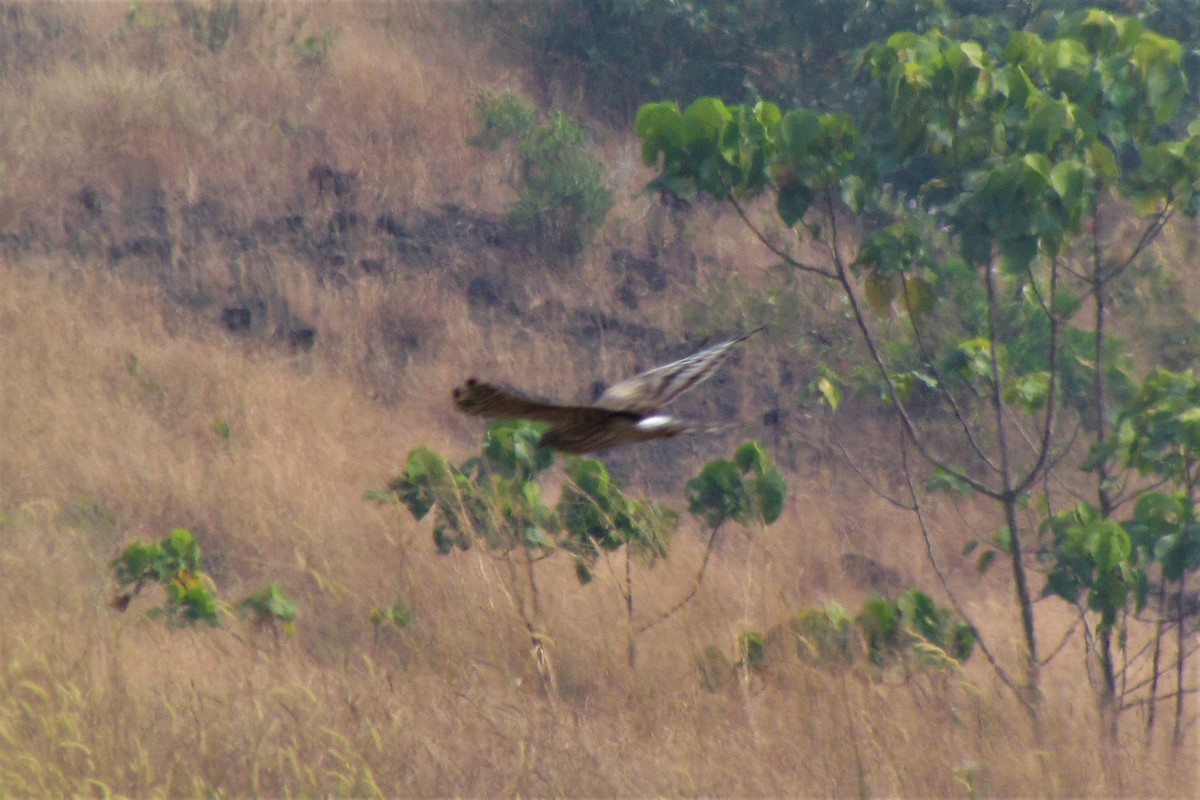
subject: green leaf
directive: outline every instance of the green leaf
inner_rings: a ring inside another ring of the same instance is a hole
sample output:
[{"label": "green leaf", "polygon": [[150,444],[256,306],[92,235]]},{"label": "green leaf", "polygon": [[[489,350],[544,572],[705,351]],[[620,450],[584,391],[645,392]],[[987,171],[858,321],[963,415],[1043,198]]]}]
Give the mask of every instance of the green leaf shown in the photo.
[{"label": "green leaf", "polygon": [[1177,530],[1187,516],[1186,507],[1179,497],[1173,494],[1159,491],[1150,491],[1139,495],[1134,506],[1134,520],[1158,533],[1164,533]]},{"label": "green leaf", "polygon": [[437,494],[448,485],[452,485],[452,469],[442,457],[427,447],[421,446],[411,452],[406,462],[405,472],[388,486],[409,509],[416,521],[423,519],[436,502]]},{"label": "green leaf", "polygon": [[517,485],[517,491],[527,508],[532,511],[538,509],[542,506],[540,488],[536,483],[531,480],[519,481]]},{"label": "green leaf", "polygon": [[239,610],[251,612],[261,620],[272,619],[287,623],[294,622],[298,615],[298,607],[284,592],[277,582],[268,587],[246,597],[237,604]]},{"label": "green leaf", "polygon": [[529,525],[524,528],[523,535],[523,543],[526,548],[533,549],[551,549],[552,543],[546,531],[539,527],[533,525]]},{"label": "green leaf", "polygon": [[868,599],[855,618],[855,624],[861,632],[866,644],[868,657],[877,666],[883,666],[887,659],[894,655],[899,646],[902,615],[898,605],[878,595],[874,595]]},{"label": "green leaf", "polygon": [[1020,405],[1027,411],[1032,411],[1043,407],[1049,395],[1050,374],[1046,372],[1039,372],[1015,378],[1012,394]]},{"label": "green leaf", "polygon": [[751,472],[760,475],[772,467],[770,460],[761,444],[757,442],[745,442],[736,449],[733,461],[743,473]]},{"label": "green leaf", "polygon": [[776,208],[777,212],[786,226],[792,227],[802,219],[814,200],[816,194],[810,187],[796,179],[792,179],[780,186],[776,201]]},{"label": "green leaf", "polygon": [[207,587],[202,585],[192,585],[185,590],[179,600],[183,620],[191,622],[203,622],[213,625],[218,624],[217,602],[215,597]]},{"label": "green leaf", "polygon": [[821,126],[821,121],[817,114],[805,109],[796,109],[784,115],[780,124],[780,134],[785,154],[794,161],[804,161],[810,154],[810,146],[819,134]]},{"label": "green leaf", "polygon": [[1087,149],[1087,163],[1093,173],[1106,185],[1110,185],[1116,182],[1119,176],[1119,170],[1115,156],[1110,148],[1098,140],[1092,142]]},{"label": "green leaf", "polygon": [[992,538],[995,546],[1002,552],[1009,555],[1012,555],[1012,534],[1007,526],[1002,526],[995,531]]},{"label": "green leaf", "polygon": [[656,166],[661,157],[669,158],[684,145],[684,123],[677,106],[673,103],[660,102],[643,105],[638,112],[635,126],[638,137],[643,141],[642,154],[643,163],[648,166]]},{"label": "green leaf", "polygon": [[868,303],[879,317],[886,318],[890,314],[892,302],[898,293],[898,280],[893,276],[886,276],[876,272],[869,272],[864,279],[864,289]]},{"label": "green leaf", "polygon": [[920,277],[909,277],[903,283],[905,308],[908,314],[918,321],[922,321],[934,308],[936,300],[936,293],[932,284]]},{"label": "green leaf", "polygon": [[719,99],[711,97],[702,97],[692,102],[683,113],[683,119],[690,139],[715,139],[717,133],[723,129],[725,125],[733,119],[733,115],[723,102]]},{"label": "green leaf", "polygon": [[196,546],[192,534],[184,528],[176,528],[171,531],[169,538],[169,543],[163,543],[169,546],[171,552],[181,557],[196,550]]},{"label": "green leaf", "polygon": [[926,488],[931,491],[943,491],[962,496],[966,496],[971,493],[971,487],[955,473],[941,467],[937,467],[926,481]]},{"label": "green leaf", "polygon": [[836,385],[831,382],[828,378],[822,377],[817,382],[816,386],[824,400],[835,412],[839,407],[841,398],[840,391]]},{"label": "green leaf", "polygon": [[115,577],[122,586],[137,582],[149,574],[151,566],[156,559],[161,555],[161,548],[155,544],[148,545],[140,542],[134,542],[127,547],[120,557],[111,562]]},{"label": "green leaf", "polygon": [[396,600],[392,605],[385,608],[376,608],[372,609],[369,616],[372,623],[378,627],[386,623],[401,628],[409,627],[412,620],[412,612],[402,600]]},{"label": "green leaf", "polygon": [[780,472],[773,468],[755,480],[755,492],[758,511],[764,524],[771,524],[779,518],[783,510],[786,493],[786,484]]},{"label": "green leaf", "polygon": [[701,518],[709,528],[715,528],[728,519],[743,521],[750,506],[750,500],[738,469],[732,461],[715,460],[707,463],[698,476],[685,484],[685,492],[688,502],[689,512]]},{"label": "green leaf", "polygon": [[1129,536],[1119,523],[1110,519],[1099,519],[1088,526],[1088,549],[1097,570],[1103,571],[1112,570],[1126,563],[1131,553],[1132,548]]},{"label": "green leaf", "polygon": [[942,644],[941,627],[942,611],[930,596],[916,589],[910,589],[899,598],[896,603],[901,612],[905,626],[925,639],[935,644]]},{"label": "green leaf", "polygon": [[740,663],[750,668],[762,667],[764,661],[766,638],[760,633],[753,631],[747,631],[740,634],[738,638],[738,651],[740,659]]}]

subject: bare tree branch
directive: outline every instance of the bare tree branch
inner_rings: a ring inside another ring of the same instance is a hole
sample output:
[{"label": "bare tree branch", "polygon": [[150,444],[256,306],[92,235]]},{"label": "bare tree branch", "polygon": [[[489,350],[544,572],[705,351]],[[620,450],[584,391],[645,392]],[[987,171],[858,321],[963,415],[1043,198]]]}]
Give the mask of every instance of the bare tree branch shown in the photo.
[{"label": "bare tree branch", "polygon": [[915,507],[891,496],[878,487],[865,473],[859,466],[841,440],[835,429],[831,427],[831,433],[835,443],[845,459],[870,491],[897,508],[907,511],[916,511]]},{"label": "bare tree branch", "polygon": [[754,234],[769,250],[786,263],[796,269],[823,277],[832,280],[836,280],[837,276],[832,272],[810,265],[801,263],[772,243],[751,220],[742,206],[733,195],[729,195],[728,199],[744,222]]},{"label": "bare tree branch", "polygon": [[993,473],[999,470],[978,442],[947,382],[938,370],[934,359],[928,350],[920,331],[917,320],[910,303],[907,278],[902,270],[900,276],[903,291],[902,293],[909,322],[922,359],[933,374],[940,393],[950,407],[955,418],[959,422],[969,447]]}]

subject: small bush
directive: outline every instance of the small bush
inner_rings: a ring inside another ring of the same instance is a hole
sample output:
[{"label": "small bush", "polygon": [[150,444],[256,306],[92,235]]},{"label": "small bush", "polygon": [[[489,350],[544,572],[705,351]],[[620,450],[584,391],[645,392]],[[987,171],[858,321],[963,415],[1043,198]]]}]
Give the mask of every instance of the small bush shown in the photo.
[{"label": "small bush", "polygon": [[[201,623],[215,627],[220,625],[220,614],[230,613],[228,604],[218,597],[214,580],[203,571],[200,547],[188,529],[176,528],[163,540],[151,543],[133,542],[109,565],[120,589],[112,602],[113,607],[123,612],[147,584],[159,584],[166,593],[165,603],[147,611],[147,618],[166,619],[171,626],[179,627]],[[293,633],[299,609],[278,584],[273,584],[235,603],[241,616],[250,616],[258,625],[274,627],[278,622],[287,634]]]},{"label": "small bush", "polygon": [[490,151],[512,147],[516,154],[515,175],[518,198],[508,212],[507,218],[513,232],[541,250],[560,255],[576,255],[588,247],[612,205],[612,193],[605,183],[607,171],[602,162],[590,152],[587,134],[563,112],[553,111],[545,121],[538,124],[536,111],[528,102],[513,94],[496,95],[487,93],[476,101],[475,118],[482,130],[470,140],[473,146]]},{"label": "small bush", "polygon": [[831,602],[824,608],[809,608],[795,615],[787,625],[774,627],[765,634],[748,630],[738,634],[736,664],[716,645],[709,645],[697,659],[702,684],[710,692],[720,691],[735,667],[759,674],[786,658],[784,643],[790,640],[802,662],[830,674],[861,670],[875,680],[883,679],[888,667],[899,666],[906,675],[916,672],[944,670],[956,671],[972,654],[976,640],[975,631],[951,610],[937,605],[928,595],[916,589],[911,589],[895,600],[876,595],[869,598],[854,618],[839,604]]},{"label": "small bush", "polygon": [[218,625],[218,608],[211,579],[201,570],[200,548],[188,530],[176,528],[161,542],[146,544],[135,541],[111,565],[115,577],[122,589],[112,604],[123,612],[147,582],[159,583],[166,591],[166,603],[148,612],[148,616],[166,618],[173,626],[199,623]]}]

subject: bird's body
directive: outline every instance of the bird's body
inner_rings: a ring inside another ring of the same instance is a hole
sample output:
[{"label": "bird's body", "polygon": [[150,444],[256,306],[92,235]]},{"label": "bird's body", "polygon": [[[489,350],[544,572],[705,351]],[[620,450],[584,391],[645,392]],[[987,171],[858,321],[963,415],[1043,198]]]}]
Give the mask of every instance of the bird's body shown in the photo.
[{"label": "bird's body", "polygon": [[759,328],[679,360],[634,376],[610,387],[591,405],[574,405],[542,401],[471,378],[452,392],[458,410],[470,415],[490,418],[523,419],[550,423],[552,427],[543,434],[542,445],[577,454],[588,453],[626,444],[676,436],[682,433],[716,432],[724,426],[690,423],[660,412],[661,408],[680,394],[707,379],[729,356],[734,346],[758,332]]}]

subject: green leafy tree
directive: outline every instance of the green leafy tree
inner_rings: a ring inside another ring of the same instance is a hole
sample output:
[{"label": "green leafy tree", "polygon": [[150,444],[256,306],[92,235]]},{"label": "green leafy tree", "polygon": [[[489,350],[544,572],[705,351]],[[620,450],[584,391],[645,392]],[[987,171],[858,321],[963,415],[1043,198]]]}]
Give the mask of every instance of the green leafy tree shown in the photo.
[{"label": "green leafy tree", "polygon": [[[1144,560],[1157,562],[1159,578],[1158,605],[1161,616],[1156,620],[1147,725],[1153,727],[1163,638],[1166,626],[1175,629],[1176,645],[1173,740],[1181,743],[1187,688],[1185,684],[1188,637],[1198,628],[1187,624],[1189,601],[1188,581],[1200,568],[1200,522],[1197,518],[1197,486],[1200,481],[1200,383],[1191,370],[1179,373],[1159,368],[1145,379],[1136,397],[1121,410],[1111,447],[1125,466],[1154,481],[1155,486],[1165,482],[1171,491],[1156,489],[1139,493],[1131,517],[1126,523],[1132,545]],[[1142,573],[1137,599],[1139,611],[1150,586]]]},{"label": "green leafy tree", "polygon": [[425,446],[411,452],[404,472],[389,484],[387,491],[367,493],[369,498],[384,502],[399,500],[419,520],[434,511],[434,544],[442,555],[482,545],[495,558],[509,566],[510,586],[518,600],[517,609],[530,637],[534,659],[549,692],[555,693],[556,685],[535,565],[561,551],[572,558],[580,583],[591,582],[598,559],[623,547],[626,551],[626,602],[632,619],[633,606],[631,559],[640,559],[649,565],[666,555],[669,538],[678,516],[653,501],[630,499],[598,460],[569,458],[565,465],[567,481],[554,508],[543,502],[538,476],[553,463],[553,450],[539,446],[543,427],[520,422],[494,421],[488,427],[481,455],[456,466]]},{"label": "green leafy tree", "polygon": [[[1200,123],[1179,139],[1172,124],[1186,91],[1179,44],[1146,30],[1135,20],[1093,10],[1062,18],[1050,37],[1020,31],[991,46],[938,33],[897,33],[862,53],[861,74],[874,85],[877,104],[859,119],[801,109],[784,112],[769,102],[735,106],[704,97],[681,111],[672,102],[643,105],[636,120],[645,162],[659,170],[652,188],[686,198],[702,193],[729,202],[777,258],[801,273],[831,282],[843,294],[885,401],[896,416],[905,497],[897,502],[916,512],[933,558],[916,462],[942,486],[956,486],[991,501],[999,514],[995,551],[1008,560],[1024,640],[1023,679],[1013,679],[980,639],[979,646],[1002,678],[1036,710],[1040,664],[1023,510],[1052,467],[1068,457],[1071,431],[1078,427],[1102,447],[1109,438],[1113,408],[1133,389],[1113,346],[1110,295],[1175,214],[1196,214],[1200,171]],[[806,262],[793,256],[791,242],[752,215],[748,200],[771,195],[777,223],[824,246],[824,259]],[[1103,519],[1115,512],[1112,477],[1103,467],[1096,472],[1097,507]],[[860,214],[872,229],[855,241],[842,233],[846,212]],[[1141,227],[1133,236],[1114,236],[1111,221],[1131,215]]]},{"label": "green leafy tree", "polygon": [[670,617],[695,596],[707,567],[717,529],[728,519],[746,525],[772,523],[782,511],[785,488],[782,477],[758,443],[747,443],[738,448],[732,461],[711,461],[688,486],[690,510],[710,527],[709,542],[695,582],[683,600],[640,623],[636,616],[633,570],[636,561],[649,568],[668,555],[670,537],[678,525],[678,514],[654,501],[629,497],[598,460],[569,457],[564,462],[565,482],[554,507],[544,504],[537,477],[552,464],[553,451],[539,446],[543,426],[520,422],[494,421],[489,424],[481,455],[456,466],[426,447],[417,448],[409,456],[404,473],[393,480],[385,490],[368,492],[369,500],[403,503],[418,521],[432,512],[434,545],[442,555],[483,545],[493,557],[509,565],[512,594],[519,598],[517,610],[529,634],[534,656],[550,692],[556,691],[535,566],[560,551],[571,558],[579,582],[590,583],[601,560],[622,549],[625,556],[623,593],[630,636],[628,657],[632,667],[636,660],[636,638]]},{"label": "green leafy tree", "polygon": [[[911,0],[901,3],[881,3],[868,0],[763,0],[754,3],[700,0],[683,3],[652,0],[522,0],[517,14],[511,1],[498,5],[497,24],[515,26],[526,37],[540,74],[575,83],[591,108],[627,121],[642,102],[713,95],[735,101],[760,98],[783,105],[805,105],[827,111],[849,112],[869,102],[877,87],[853,74],[861,50],[899,30],[926,33],[937,29],[952,37],[1005,44],[1014,33],[1030,32],[1049,38],[1082,6],[1075,0],[1008,1],[980,0]],[[1164,0],[1144,3],[1110,0],[1089,4],[1104,11],[1134,15],[1144,25],[1182,42],[1185,52],[1183,67],[1193,85],[1200,79],[1200,19],[1193,0]]]},{"label": "green leafy tree", "polygon": [[1096,627],[1105,696],[1110,702],[1116,693],[1116,667],[1113,650],[1113,635],[1128,604],[1130,594],[1144,574],[1138,571],[1130,536],[1118,521],[1104,517],[1096,507],[1086,502],[1081,502],[1045,520],[1044,528],[1053,532],[1052,540],[1044,552],[1051,564],[1042,596],[1054,595],[1076,604],[1084,594],[1086,607],[1100,616]]},{"label": "green leafy tree", "polygon": [[576,575],[582,583],[590,582],[600,556],[625,548],[625,584],[623,592],[629,629],[628,662],[633,667],[636,662],[635,605],[633,561],[638,559],[648,568],[668,554],[669,537],[678,525],[678,514],[652,500],[633,500],[624,495],[601,462],[591,459],[569,459],[566,464],[567,481],[557,507],[567,533],[564,547],[575,556]]},{"label": "green leafy tree", "polygon": [[559,525],[552,509],[544,504],[535,477],[552,464],[552,451],[539,447],[540,429],[522,423],[494,422],[489,425],[481,455],[456,466],[427,447],[419,447],[408,456],[405,471],[388,485],[387,491],[368,492],[368,498],[381,502],[397,500],[406,506],[417,521],[434,511],[433,540],[438,552],[444,555],[481,545],[507,567],[520,616],[530,637],[532,654],[547,691],[556,692],[555,678],[542,619],[541,599],[534,565],[549,556],[555,547]]},{"label": "green leafy tree", "polygon": [[726,522],[732,521],[744,527],[761,529],[777,520],[781,514],[786,493],[786,483],[759,442],[746,442],[737,448],[732,460],[721,459],[708,462],[697,476],[684,486],[689,512],[704,524],[708,531],[708,538],[701,564],[688,592],[672,606],[638,626],[635,630],[638,636],[669,619],[692,600],[700,589],[719,531]]}]

